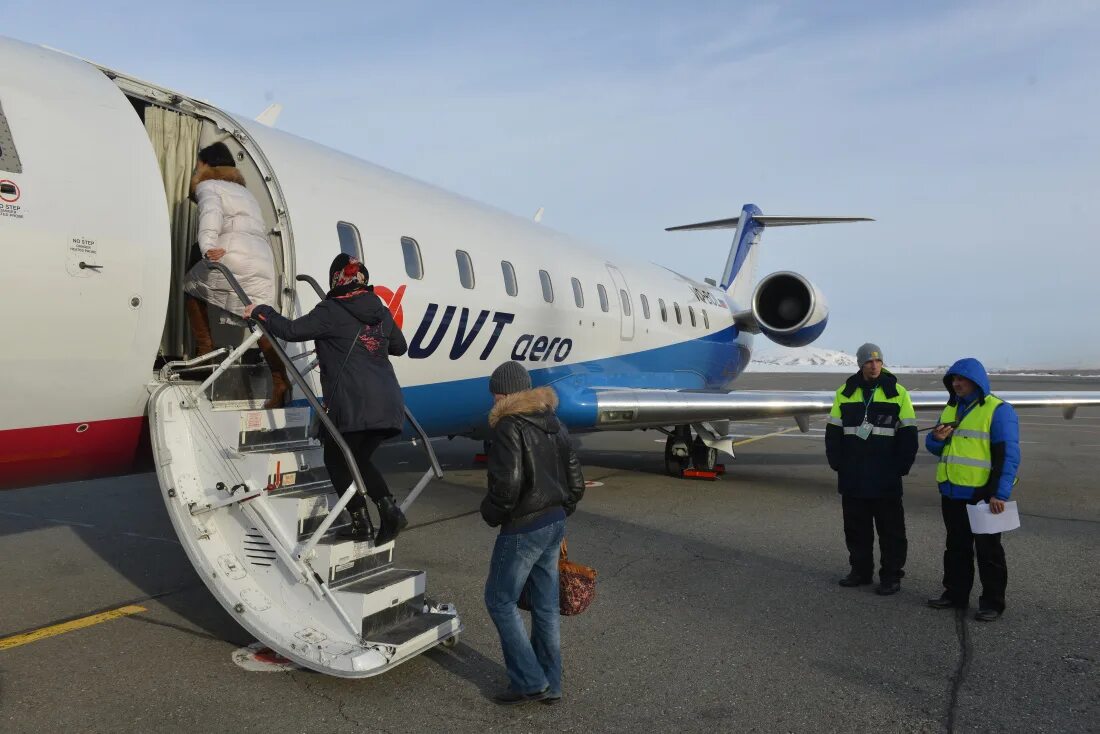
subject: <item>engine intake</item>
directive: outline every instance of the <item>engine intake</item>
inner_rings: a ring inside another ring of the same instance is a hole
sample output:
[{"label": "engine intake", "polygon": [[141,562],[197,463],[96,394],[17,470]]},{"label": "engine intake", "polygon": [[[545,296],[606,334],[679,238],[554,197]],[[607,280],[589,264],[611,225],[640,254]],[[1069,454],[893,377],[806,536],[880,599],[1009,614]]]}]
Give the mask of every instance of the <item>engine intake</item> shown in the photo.
[{"label": "engine intake", "polygon": [[752,300],[752,316],[760,331],[771,340],[784,346],[793,347],[805,346],[817,339],[824,330],[828,319],[828,307],[822,293],[805,277],[793,272],[776,272],[762,279],[755,289]]}]

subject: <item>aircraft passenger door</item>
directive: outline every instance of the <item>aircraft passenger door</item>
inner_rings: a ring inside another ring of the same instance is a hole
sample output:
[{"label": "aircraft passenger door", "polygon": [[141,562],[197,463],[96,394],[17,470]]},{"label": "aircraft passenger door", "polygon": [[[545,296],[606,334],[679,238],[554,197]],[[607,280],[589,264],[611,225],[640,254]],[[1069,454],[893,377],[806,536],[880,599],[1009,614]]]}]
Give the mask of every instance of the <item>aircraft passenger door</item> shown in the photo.
[{"label": "aircraft passenger door", "polygon": [[621,271],[609,262],[607,266],[615,290],[614,301],[618,301],[621,321],[620,336],[623,341],[633,340],[635,331],[634,314],[634,306],[629,288]]},{"label": "aircraft passenger door", "polygon": [[106,75],[86,62],[33,46],[0,38],[0,94],[6,129],[18,151],[19,165],[15,165],[14,149],[5,146],[0,173],[0,232],[4,261],[0,269],[0,304],[7,346],[0,358],[0,374],[29,376],[0,386],[0,429],[23,426],[33,419],[41,424],[61,423],[76,408],[85,421],[140,416],[146,399],[141,387],[148,381],[164,326],[170,270],[170,229],[162,176],[147,133],[130,102]]}]

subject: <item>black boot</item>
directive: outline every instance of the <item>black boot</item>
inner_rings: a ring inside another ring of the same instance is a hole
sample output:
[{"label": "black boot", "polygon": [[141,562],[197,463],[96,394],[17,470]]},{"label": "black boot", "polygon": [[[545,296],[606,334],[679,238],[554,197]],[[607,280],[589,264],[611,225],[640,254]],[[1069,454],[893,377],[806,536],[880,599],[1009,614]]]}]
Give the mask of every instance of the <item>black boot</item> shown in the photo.
[{"label": "black boot", "polygon": [[407,526],[407,520],[404,514],[395,502],[392,496],[387,496],[375,502],[379,510],[380,526],[375,545],[381,545],[395,539],[401,530]]},{"label": "black boot", "polygon": [[368,513],[365,505],[355,510],[349,510],[349,515],[351,519],[351,525],[341,530],[338,534],[340,538],[350,538],[355,540],[364,541],[369,540],[372,536],[372,530]]}]

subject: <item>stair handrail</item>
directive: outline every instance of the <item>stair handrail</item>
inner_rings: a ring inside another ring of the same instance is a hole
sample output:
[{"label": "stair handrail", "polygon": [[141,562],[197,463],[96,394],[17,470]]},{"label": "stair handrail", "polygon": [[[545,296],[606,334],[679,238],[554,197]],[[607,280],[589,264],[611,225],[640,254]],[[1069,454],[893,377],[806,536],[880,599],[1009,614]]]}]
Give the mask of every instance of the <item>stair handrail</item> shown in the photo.
[{"label": "stair handrail", "polygon": [[[335,505],[315,532],[296,555],[300,559],[305,559],[332,525],[336,518],[350,500],[354,492],[358,491],[366,498],[367,491],[355,458],[348,445],[329,417],[303,376],[299,373],[281,345],[268,331],[261,321],[249,319],[248,324],[250,331],[258,330],[268,339],[279,358],[287,368],[287,372],[302,391],[311,407],[318,416],[330,439],[335,441],[341,452],[352,475],[353,484],[344,491]],[[244,306],[252,305],[250,300],[228,267],[218,262],[206,260],[207,267],[223,275]],[[367,522],[373,536],[373,526],[367,512]]]},{"label": "stair handrail", "polygon": [[[429,457],[433,473],[436,478],[441,478],[443,474],[442,468],[426,433],[419,422],[405,404],[404,409],[406,418],[412,426],[422,442]],[[307,274],[300,274],[296,276],[296,280],[307,283],[312,286],[319,299],[324,300],[326,295],[316,279]]]}]

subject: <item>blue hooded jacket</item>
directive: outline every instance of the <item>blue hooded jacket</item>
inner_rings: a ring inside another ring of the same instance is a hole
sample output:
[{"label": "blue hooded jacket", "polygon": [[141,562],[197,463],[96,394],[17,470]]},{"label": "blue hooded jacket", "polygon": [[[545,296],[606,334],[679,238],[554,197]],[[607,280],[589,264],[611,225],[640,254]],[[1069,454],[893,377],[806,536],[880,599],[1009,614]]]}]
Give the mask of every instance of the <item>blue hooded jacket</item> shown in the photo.
[{"label": "blue hooded jacket", "polygon": [[[981,499],[994,496],[1002,500],[1008,500],[1015,482],[1021,458],[1019,439],[1019,422],[1014,408],[1009,403],[1002,403],[994,412],[990,431],[993,457],[993,468],[989,484],[978,488],[959,486],[947,481],[939,483],[940,492],[947,498],[964,500]],[[982,363],[973,358],[963,358],[954,363],[945,375],[943,381],[949,393],[948,404],[957,404],[964,408],[976,400],[983,400],[991,393],[988,375]],[[951,385],[953,374],[969,379],[977,385],[978,391],[963,399],[956,396]],[[939,457],[950,440],[938,442],[930,431],[925,440],[927,450]]]}]

